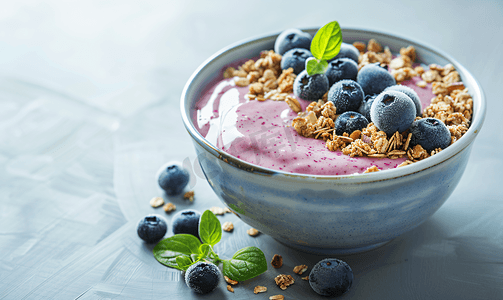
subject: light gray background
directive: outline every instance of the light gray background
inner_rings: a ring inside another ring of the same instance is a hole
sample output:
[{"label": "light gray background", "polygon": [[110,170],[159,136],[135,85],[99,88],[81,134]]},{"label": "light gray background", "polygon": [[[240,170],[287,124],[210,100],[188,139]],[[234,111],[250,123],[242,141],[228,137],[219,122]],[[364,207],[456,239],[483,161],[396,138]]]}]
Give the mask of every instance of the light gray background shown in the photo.
[{"label": "light gray background", "polygon": [[[197,194],[192,204],[178,197],[169,198],[180,210],[189,207],[202,211],[213,206],[223,206],[211,190],[194,163],[195,155],[190,139],[182,124],[178,107],[180,94],[187,79],[204,60],[220,49],[239,40],[292,27],[318,27],[335,19],[343,26],[376,29],[409,37],[448,52],[469,70],[483,86],[488,101],[486,122],[476,141],[465,173],[454,193],[432,217],[415,230],[374,251],[343,257],[355,271],[354,287],[342,299],[503,299],[503,226],[502,159],[503,133],[501,129],[502,99],[503,1],[246,1],[34,1],[2,1],[0,12],[0,299],[267,299],[270,295],[283,294],[288,299],[318,299],[306,281],[299,280],[284,292],[274,285],[273,278],[280,273],[292,274],[293,266],[300,264],[312,265],[323,258],[288,249],[264,234],[252,239],[245,232],[249,227],[230,213],[220,218],[221,222],[234,221],[234,233],[225,233],[216,250],[224,257],[228,257],[241,247],[255,245],[263,249],[268,260],[276,253],[284,257],[284,266],[236,286],[233,294],[226,290],[224,281],[211,295],[199,296],[186,287],[179,272],[162,266],[151,255],[151,247],[140,241],[135,232],[136,222],[147,213],[157,212],[171,219],[160,209],[152,209],[147,202],[154,196],[162,196],[154,177],[158,167],[170,160],[184,161],[193,171],[191,186]],[[256,295],[251,291],[258,284],[268,286],[268,293]]]}]

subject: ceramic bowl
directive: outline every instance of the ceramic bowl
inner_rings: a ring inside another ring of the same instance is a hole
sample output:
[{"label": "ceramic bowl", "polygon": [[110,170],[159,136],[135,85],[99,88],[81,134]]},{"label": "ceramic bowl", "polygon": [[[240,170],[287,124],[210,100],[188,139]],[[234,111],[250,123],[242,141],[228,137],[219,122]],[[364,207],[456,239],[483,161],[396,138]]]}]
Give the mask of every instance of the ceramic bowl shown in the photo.
[{"label": "ceramic bowl", "polygon": [[[211,81],[221,77],[223,71],[228,64],[247,58],[257,57],[263,49],[272,49],[277,35],[268,35],[242,41],[223,49],[211,57],[196,70],[185,86],[181,99],[181,111],[184,124],[193,141],[201,167],[210,185],[221,200],[247,224],[291,247],[314,253],[335,255],[357,253],[375,248],[417,227],[439,209],[456,187],[466,167],[473,143],[483,123],[485,112],[485,99],[480,85],[466,69],[446,53],[412,40],[383,32],[345,27],[342,31],[345,42],[366,41],[372,38],[389,47],[393,53],[398,53],[400,48],[412,45],[416,48],[417,60],[422,63],[453,64],[473,98],[473,117],[470,129],[461,139],[441,152],[425,160],[404,167],[367,174],[336,176],[322,176],[283,172],[261,167],[248,163],[222,151],[207,141],[196,129],[194,124],[195,104]],[[313,36],[317,29],[307,29]]]}]

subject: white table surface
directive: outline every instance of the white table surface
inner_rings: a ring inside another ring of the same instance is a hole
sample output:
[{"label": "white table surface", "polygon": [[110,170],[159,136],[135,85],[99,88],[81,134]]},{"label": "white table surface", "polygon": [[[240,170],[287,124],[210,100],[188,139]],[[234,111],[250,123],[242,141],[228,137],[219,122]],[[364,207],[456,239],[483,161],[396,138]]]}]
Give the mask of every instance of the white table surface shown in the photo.
[{"label": "white table surface", "polygon": [[[230,256],[241,247],[255,245],[263,250],[269,260],[275,253],[284,256],[284,266],[278,270],[271,268],[265,274],[236,286],[234,293],[227,292],[224,280],[212,294],[199,296],[186,287],[180,272],[160,265],[151,254],[152,247],[141,242],[136,234],[136,222],[147,213],[157,212],[171,218],[160,209],[150,208],[148,201],[154,196],[163,196],[153,177],[158,168],[169,160],[186,161],[195,171],[189,186],[197,194],[192,204],[179,197],[168,198],[179,210],[190,207],[202,211],[213,206],[223,206],[199,172],[192,143],[182,124],[178,106],[182,88],[193,71],[207,58],[220,49],[239,40],[266,33],[274,33],[292,27],[318,27],[336,19],[344,27],[364,27],[410,37],[447,52],[467,68],[483,86],[488,106],[485,124],[473,147],[469,163],[459,185],[444,205],[421,226],[376,250],[341,258],[350,264],[356,276],[352,290],[339,299],[503,299],[503,157],[502,102],[503,1],[247,1],[32,1],[3,1],[0,7],[0,299],[267,299],[271,295],[282,294],[288,299],[324,299],[313,292],[306,281],[300,280],[283,292],[272,281],[278,273],[289,273],[298,264],[312,265],[324,257],[299,252],[285,247],[266,235],[251,238],[244,232],[250,227],[231,214],[218,218],[235,223],[234,233],[224,233],[217,250],[224,257]],[[253,287],[260,284],[270,288],[265,294],[253,295]]]}]

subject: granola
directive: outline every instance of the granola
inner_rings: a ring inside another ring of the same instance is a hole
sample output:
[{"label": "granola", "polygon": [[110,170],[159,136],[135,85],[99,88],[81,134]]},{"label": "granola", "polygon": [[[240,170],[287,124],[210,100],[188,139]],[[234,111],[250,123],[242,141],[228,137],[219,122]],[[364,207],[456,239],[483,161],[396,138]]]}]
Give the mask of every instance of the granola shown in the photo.
[{"label": "granola", "polygon": [[257,230],[253,228],[251,228],[247,230],[247,234],[249,234],[251,236],[257,236],[260,232]]},{"label": "granola", "polygon": [[274,268],[280,268],[283,264],[283,259],[281,255],[275,254],[272,259],[271,264]]},{"label": "granola", "polygon": [[238,281],[233,280],[226,276],[224,276],[225,281],[229,284],[231,285],[235,285],[238,284]]},{"label": "granola", "polygon": [[228,221],[222,224],[222,228],[224,231],[229,232],[233,231],[234,227],[233,223]]},{"label": "granola", "polygon": [[195,193],[194,191],[189,191],[187,192],[183,195],[184,200],[185,199],[187,199],[191,202],[193,202]]},{"label": "granola", "polygon": [[287,287],[291,285],[295,282],[292,276],[290,275],[281,274],[277,276],[274,278],[275,282],[282,290],[286,290]]},{"label": "granola", "polygon": [[150,201],[150,205],[154,208],[160,207],[160,206],[164,205],[164,199],[161,197],[153,197]]},{"label": "granola", "polygon": [[210,208],[210,210],[213,214],[218,215],[223,215],[225,214],[225,210],[223,208],[214,206]]},{"label": "granola", "polygon": [[165,204],[163,207],[164,211],[167,213],[169,213],[175,210],[176,210],[176,205],[170,202],[170,203]]},{"label": "granola", "polygon": [[308,269],[308,266],[306,265],[297,265],[299,266],[295,266],[293,270],[294,273],[301,275]]},{"label": "granola", "polygon": [[267,291],[267,287],[263,286],[256,286],[254,289],[254,293],[256,294],[265,292]]}]

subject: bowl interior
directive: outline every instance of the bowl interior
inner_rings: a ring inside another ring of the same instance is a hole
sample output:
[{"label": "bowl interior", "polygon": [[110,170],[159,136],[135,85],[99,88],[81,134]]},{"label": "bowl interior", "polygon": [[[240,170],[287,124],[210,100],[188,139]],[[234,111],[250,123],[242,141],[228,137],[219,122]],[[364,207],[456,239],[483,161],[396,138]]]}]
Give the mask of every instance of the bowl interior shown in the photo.
[{"label": "bowl interior", "polygon": [[[417,62],[427,65],[434,63],[440,65],[452,64],[456,68],[473,99],[474,104],[472,122],[468,132],[458,141],[441,152],[429,158],[403,168],[390,169],[379,172],[366,174],[364,180],[371,180],[367,177],[372,177],[372,180],[380,180],[417,172],[445,161],[465,148],[474,140],[482,125],[485,114],[485,99],[480,85],[468,71],[452,57],[440,50],[416,41],[391,34],[376,31],[354,28],[346,28],[342,30],[344,43],[352,43],[358,41],[368,42],[372,38],[378,41],[381,45],[389,47],[392,53],[398,53],[401,48],[411,45],[416,49]],[[185,86],[181,99],[181,110],[184,123],[192,138],[215,157],[226,158],[229,163],[234,164],[243,169],[266,174],[287,174],[291,176],[337,178],[353,178],[355,175],[315,175],[295,174],[269,169],[248,163],[222,151],[207,141],[198,131],[193,121],[196,113],[195,105],[210,85],[223,78],[223,73],[226,67],[234,62],[259,56],[260,52],[264,50],[273,49],[277,34],[273,34],[244,40],[229,46],[221,50],[204,62],[193,74]],[[314,36],[318,29],[304,29]]]}]

